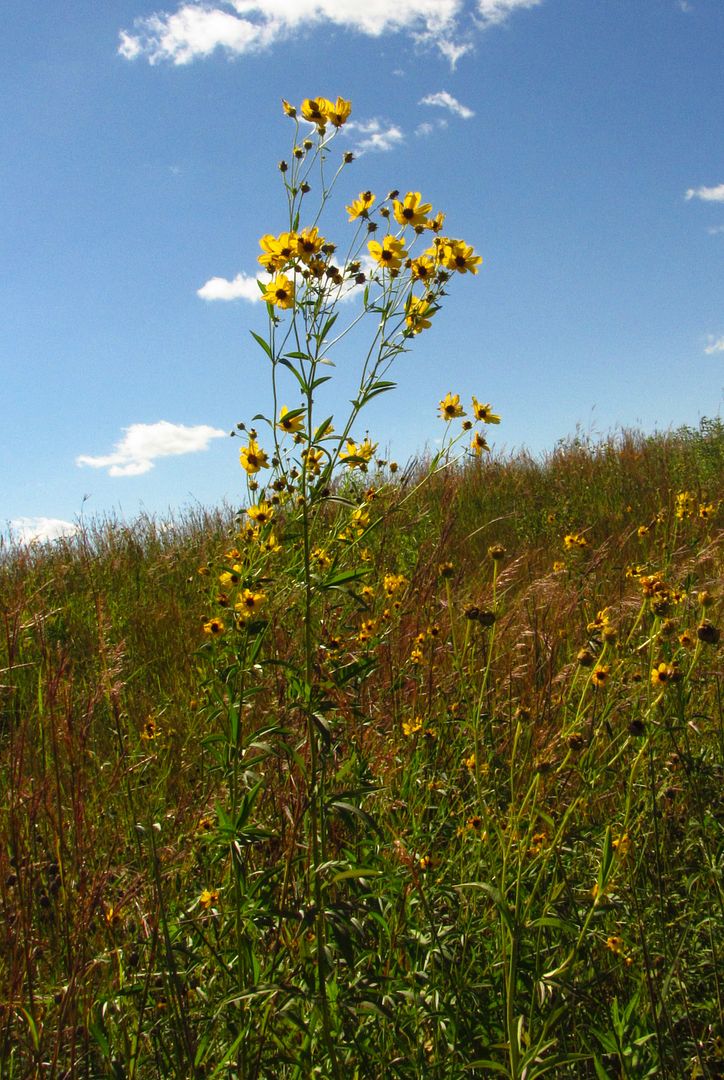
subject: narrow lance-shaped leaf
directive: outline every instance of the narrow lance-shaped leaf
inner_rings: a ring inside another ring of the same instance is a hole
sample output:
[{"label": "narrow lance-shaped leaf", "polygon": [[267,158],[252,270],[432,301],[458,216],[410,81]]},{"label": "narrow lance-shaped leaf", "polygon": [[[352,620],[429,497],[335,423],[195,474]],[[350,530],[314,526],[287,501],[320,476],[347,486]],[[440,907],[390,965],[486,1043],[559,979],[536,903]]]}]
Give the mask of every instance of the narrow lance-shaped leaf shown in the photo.
[{"label": "narrow lance-shaped leaf", "polygon": [[[274,360],[272,351],[267,341],[258,334],[253,331],[250,331],[251,335],[268,356],[270,360]],[[265,290],[262,285],[262,294]]]}]

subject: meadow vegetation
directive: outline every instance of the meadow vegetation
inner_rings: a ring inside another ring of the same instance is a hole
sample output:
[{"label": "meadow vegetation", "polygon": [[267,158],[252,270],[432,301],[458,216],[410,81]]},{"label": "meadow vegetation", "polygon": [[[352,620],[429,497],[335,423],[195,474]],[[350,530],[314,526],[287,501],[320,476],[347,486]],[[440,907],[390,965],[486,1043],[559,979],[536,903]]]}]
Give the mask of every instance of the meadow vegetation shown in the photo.
[{"label": "meadow vegetation", "polygon": [[[491,456],[483,432],[499,419],[488,405],[447,394],[438,405],[444,445],[435,455],[399,468],[358,432],[367,402],[394,387],[387,374],[437,313],[456,274],[475,273],[480,260],[466,243],[442,235],[443,218],[413,192],[381,201],[365,191],[346,208],[356,235],[340,265],[303,201],[316,178],[324,211],[332,189],[323,172],[332,138],[349,113],[348,102],[309,99],[298,110],[315,136],[301,140],[297,109],[284,103],[296,129],[292,156],[280,166],[289,209],[288,231],[261,238],[269,334],[255,339],[271,375],[271,412],[238,426],[245,507],[187,514],[174,521],[98,522],[55,544],[0,547],[0,785],[0,1077],[446,1078],[722,1077],[723,820],[724,724],[720,635],[724,426],[716,420],[667,434],[570,439],[546,456]],[[352,335],[369,316],[370,340],[348,416],[320,418],[315,410],[339,339],[339,300],[349,287],[360,290]]]}]

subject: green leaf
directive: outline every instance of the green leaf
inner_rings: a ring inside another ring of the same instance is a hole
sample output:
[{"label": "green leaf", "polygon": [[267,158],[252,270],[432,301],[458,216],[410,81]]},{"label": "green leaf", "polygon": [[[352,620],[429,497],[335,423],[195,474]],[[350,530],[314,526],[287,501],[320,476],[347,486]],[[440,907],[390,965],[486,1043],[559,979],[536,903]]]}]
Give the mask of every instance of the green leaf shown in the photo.
[{"label": "green leaf", "polygon": [[318,344],[322,343],[334,325],[338,318],[338,312],[334,312],[327,320],[319,333],[317,340]]},{"label": "green leaf", "polygon": [[333,416],[330,416],[322,422],[317,428],[315,432],[313,441],[315,442],[319,441],[330,428],[332,425]]},{"label": "green leaf", "polygon": [[110,1045],[107,1037],[101,1026],[96,1020],[92,1020],[88,1025],[88,1033],[92,1036],[103,1055],[106,1059],[110,1060],[111,1056]]},{"label": "green leaf", "polygon": [[368,576],[371,571],[367,568],[361,568],[353,570],[345,571],[340,572],[320,583],[320,588],[325,589],[337,588],[344,584],[360,580]]},{"label": "green leaf", "polygon": [[373,383],[362,393],[358,399],[352,401],[351,403],[355,408],[360,409],[366,405],[369,401],[378,396],[395,388],[397,384],[391,381],[381,381]]},{"label": "green leaf", "polygon": [[382,835],[381,830],[371,815],[357,806],[345,800],[336,798],[331,800],[328,805],[329,811],[335,811],[343,817],[353,816],[371,829],[378,835]]},{"label": "green leaf", "polygon": [[291,371],[299,383],[303,393],[307,394],[309,391],[309,387],[306,379],[298,370],[291,361],[285,357],[279,358],[279,363]]},{"label": "green leaf", "polygon": [[311,385],[311,389],[314,390],[321,385],[331,379],[331,376],[319,376],[313,381]]},{"label": "green leaf", "polygon": [[467,1071],[475,1069],[485,1069],[502,1074],[507,1077],[510,1075],[507,1067],[488,1059],[480,1059],[468,1063],[462,1067]]},{"label": "green leaf", "polygon": [[515,925],[512,912],[509,905],[498,888],[487,883],[483,882],[472,881],[470,882],[463,882],[454,886],[455,890],[460,890],[464,888],[477,888],[489,895],[499,912],[510,934],[514,933]]},{"label": "green leaf", "polygon": [[332,677],[337,687],[342,687],[355,680],[361,681],[369,675],[376,665],[374,657],[365,657],[333,670]]},{"label": "green leaf", "polygon": [[[252,330],[250,332],[252,336],[268,356],[270,360],[274,359],[271,348],[266,340]],[[262,294],[265,290],[262,286]]]},{"label": "green leaf", "polygon": [[597,1056],[594,1056],[593,1063],[594,1061],[594,1066],[598,1080],[611,1080],[609,1075],[604,1068],[600,1060]]},{"label": "green leaf", "polygon": [[350,879],[359,879],[382,876],[383,872],[375,869],[362,867],[348,869],[335,874],[331,880],[331,884],[336,884],[342,881]]}]

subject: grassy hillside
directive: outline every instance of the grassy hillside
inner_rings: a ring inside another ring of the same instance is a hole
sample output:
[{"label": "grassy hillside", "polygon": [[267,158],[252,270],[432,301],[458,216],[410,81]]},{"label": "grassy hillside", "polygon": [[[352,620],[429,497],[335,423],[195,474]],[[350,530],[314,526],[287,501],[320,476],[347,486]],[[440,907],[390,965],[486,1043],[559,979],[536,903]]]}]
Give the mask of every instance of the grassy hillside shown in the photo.
[{"label": "grassy hillside", "polygon": [[174,522],[96,523],[74,538],[39,547],[0,549],[0,834],[0,1077],[488,1077],[724,1077],[722,1012],[724,727],[721,643],[724,426],[705,420],[699,429],[649,437],[629,433],[598,443],[573,439],[544,458],[479,459],[429,474],[427,464],[354,470],[319,496],[313,547],[285,490],[269,501],[267,522],[224,511],[188,515]]}]

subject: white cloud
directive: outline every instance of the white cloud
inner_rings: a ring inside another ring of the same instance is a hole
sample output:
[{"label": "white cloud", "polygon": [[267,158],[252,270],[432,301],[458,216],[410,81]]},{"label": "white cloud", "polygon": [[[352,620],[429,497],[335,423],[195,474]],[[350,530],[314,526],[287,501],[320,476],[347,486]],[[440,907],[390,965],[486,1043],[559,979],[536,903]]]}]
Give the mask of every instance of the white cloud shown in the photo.
[{"label": "white cloud", "polygon": [[484,26],[501,24],[508,19],[513,12],[518,9],[530,9],[539,5],[543,0],[478,0],[478,11]]},{"label": "white cloud", "polygon": [[240,272],[231,281],[219,276],[213,277],[197,290],[197,295],[201,298],[208,301],[230,301],[242,299],[252,302],[258,301],[262,298],[258,285],[258,280],[267,281],[263,279]]},{"label": "white cloud", "polygon": [[404,135],[402,131],[397,125],[381,121],[376,118],[366,121],[349,121],[343,129],[347,135],[357,139],[353,151],[359,156],[370,151],[385,152],[393,149],[404,141]]},{"label": "white cloud", "polygon": [[711,334],[708,339],[708,343],[704,350],[705,354],[710,355],[720,353],[724,353],[724,336],[715,339]]},{"label": "white cloud", "polygon": [[690,200],[694,197],[704,201],[720,202],[724,202],[724,183],[715,186],[711,187],[704,186],[688,189],[685,196],[686,200]]},{"label": "white cloud", "polygon": [[276,43],[326,24],[375,37],[396,32],[407,32],[418,44],[437,47],[454,68],[458,60],[472,49],[469,33],[476,25],[481,28],[502,23],[515,9],[534,7],[543,0],[478,0],[474,5],[468,0],[366,0],[276,0],[272,4],[264,0],[183,0],[174,12],[159,12],[136,19],[132,30],[121,30],[119,54],[129,60],[143,56],[152,64],[168,61],[180,66],[221,49],[232,55],[242,55],[262,51]]},{"label": "white cloud", "polygon": [[425,96],[418,104],[432,106],[445,108],[454,114],[464,119],[471,119],[475,114],[473,110],[462,104],[447,91],[442,91]]},{"label": "white cloud", "polygon": [[124,437],[116,443],[111,454],[100,456],[79,455],[76,459],[76,465],[108,469],[108,474],[113,477],[142,475],[152,469],[157,458],[197,452],[207,449],[210,440],[224,436],[227,432],[205,425],[188,426],[160,421],[153,424],[133,424],[124,429]]},{"label": "white cloud", "polygon": [[455,70],[459,59],[473,50],[473,46],[471,42],[457,42],[443,38],[439,38],[435,43],[440,52],[450,63],[451,70]]},{"label": "white cloud", "polygon": [[45,517],[21,517],[9,521],[9,527],[12,538],[17,542],[27,544],[45,542],[75,535],[78,531],[78,526],[65,520]]},{"label": "white cloud", "polygon": [[712,226],[707,229],[707,232],[711,235],[717,235],[724,234],[724,225],[720,225],[716,226]]},{"label": "white cloud", "polygon": [[428,137],[438,130],[444,130],[449,127],[449,122],[447,118],[441,117],[432,122],[425,121],[420,123],[415,130],[414,134],[418,137]]}]

